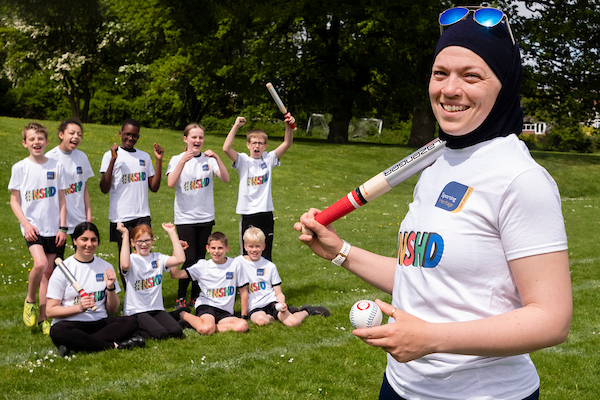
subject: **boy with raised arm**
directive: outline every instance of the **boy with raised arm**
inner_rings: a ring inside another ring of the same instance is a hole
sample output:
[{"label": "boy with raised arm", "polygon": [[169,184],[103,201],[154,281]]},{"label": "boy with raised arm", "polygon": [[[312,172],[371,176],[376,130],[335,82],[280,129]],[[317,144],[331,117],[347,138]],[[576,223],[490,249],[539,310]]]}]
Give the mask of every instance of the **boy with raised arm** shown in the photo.
[{"label": "boy with raised arm", "polygon": [[295,121],[293,116],[287,115],[285,119],[286,124],[284,140],[276,149],[270,152],[266,152],[268,136],[264,131],[257,129],[252,130],[247,133],[247,147],[250,154],[239,153],[231,147],[238,129],[246,123],[246,119],[238,116],[224,143],[223,150],[228,157],[233,161],[232,167],[238,170],[239,178],[239,187],[236,213],[241,215],[240,228],[240,253],[246,254],[243,242],[243,233],[250,226],[257,226],[266,234],[266,246],[262,256],[268,260],[272,260],[272,251],[274,228],[272,189],[272,169],[280,165],[280,159],[293,143],[293,130],[291,126]]}]

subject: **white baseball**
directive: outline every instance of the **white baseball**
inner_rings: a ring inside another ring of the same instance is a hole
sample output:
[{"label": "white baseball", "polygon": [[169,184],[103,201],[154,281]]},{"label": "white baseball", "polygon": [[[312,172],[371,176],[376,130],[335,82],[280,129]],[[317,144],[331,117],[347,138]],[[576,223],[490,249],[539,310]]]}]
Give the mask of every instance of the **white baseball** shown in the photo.
[{"label": "white baseball", "polygon": [[370,300],[359,300],[351,308],[349,317],[353,328],[367,328],[381,325],[382,320],[382,313],[379,307],[376,303]]},{"label": "white baseball", "polygon": [[278,303],[275,305],[275,309],[279,312],[283,309],[284,305],[282,303]]}]

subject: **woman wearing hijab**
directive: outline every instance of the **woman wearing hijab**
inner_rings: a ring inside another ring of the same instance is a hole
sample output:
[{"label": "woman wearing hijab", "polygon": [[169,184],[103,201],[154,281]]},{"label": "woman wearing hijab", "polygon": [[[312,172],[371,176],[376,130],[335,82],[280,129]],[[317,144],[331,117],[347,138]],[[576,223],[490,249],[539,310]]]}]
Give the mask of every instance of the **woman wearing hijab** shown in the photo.
[{"label": "woman wearing hijab", "polygon": [[[558,189],[550,175],[532,159],[526,147],[518,138],[523,122],[519,94],[522,73],[519,50],[504,14],[496,9],[456,8],[440,14],[440,22],[444,29],[436,49],[429,87],[431,104],[440,128],[440,137],[446,141],[447,151],[422,172],[414,191],[414,198],[400,227],[397,258],[384,257],[344,243],[331,226],[324,227],[313,219],[319,211],[312,209],[301,217],[301,222],[317,236],[303,234],[299,238],[323,258],[336,261],[360,278],[393,296],[392,304],[376,301],[390,319],[385,326],[353,330],[354,334],[370,345],[383,348],[389,355],[379,399],[538,399],[540,381],[528,352],[562,343],[568,335],[572,313],[572,301],[566,236]],[[481,14],[496,16],[495,26],[490,27]]]}]

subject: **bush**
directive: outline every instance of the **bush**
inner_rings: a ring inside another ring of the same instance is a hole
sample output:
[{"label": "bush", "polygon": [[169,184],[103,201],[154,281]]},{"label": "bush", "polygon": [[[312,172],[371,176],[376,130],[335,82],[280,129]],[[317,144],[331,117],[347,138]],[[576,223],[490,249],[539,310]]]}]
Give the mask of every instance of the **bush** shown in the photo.
[{"label": "bush", "polygon": [[588,153],[592,152],[592,141],[590,136],[586,135],[579,124],[575,124],[570,126],[555,126],[546,136],[547,141],[544,149],[554,151],[574,151],[582,153]]}]

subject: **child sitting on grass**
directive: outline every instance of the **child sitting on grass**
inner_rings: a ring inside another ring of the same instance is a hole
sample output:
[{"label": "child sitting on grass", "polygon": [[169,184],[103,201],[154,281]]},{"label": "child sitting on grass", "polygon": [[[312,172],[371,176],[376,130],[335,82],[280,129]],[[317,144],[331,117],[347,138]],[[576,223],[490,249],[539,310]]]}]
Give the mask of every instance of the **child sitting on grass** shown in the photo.
[{"label": "child sitting on grass", "polygon": [[[183,325],[189,325],[202,335],[211,335],[215,333],[232,330],[236,332],[246,332],[249,328],[246,320],[234,316],[234,307],[237,289],[247,284],[240,265],[225,255],[230,249],[226,235],[220,232],[213,232],[208,239],[206,249],[211,256],[211,260],[200,259],[194,265],[182,270],[171,269],[170,274],[173,279],[192,279],[198,283],[201,291],[195,302],[195,316],[189,312],[189,308],[181,309],[179,315]],[[242,290],[240,294],[242,301],[242,315],[246,314],[244,307],[248,294],[246,290]]]},{"label": "child sitting on grass", "polygon": [[[290,310],[285,302],[285,297],[281,288],[281,280],[275,264],[262,257],[262,253],[265,248],[265,235],[259,228],[251,227],[244,232],[244,246],[248,254],[236,257],[235,261],[241,265],[248,281],[248,287],[243,289],[241,293],[242,305],[242,310],[249,310],[248,316],[251,321],[259,326],[271,323],[277,319],[287,326],[299,326],[308,315],[321,315],[326,317],[331,314],[326,307],[305,305],[298,309]],[[244,298],[247,298],[247,305],[244,304]],[[246,289],[248,294],[244,296]]]},{"label": "child sitting on grass", "polygon": [[174,254],[170,256],[151,251],[154,241],[154,237],[151,227],[145,224],[138,225],[131,230],[131,244],[135,249],[135,254],[130,254],[129,231],[122,222],[117,222],[117,229],[122,235],[122,243],[120,257],[121,268],[127,287],[124,304],[124,316],[135,316],[143,336],[147,338],[163,339],[182,336],[182,329],[176,319],[164,310],[162,291],[163,272],[176,269],[177,265],[185,263],[185,253],[176,231],[175,226],[171,223],[163,223],[162,227],[168,234],[171,240]]}]

